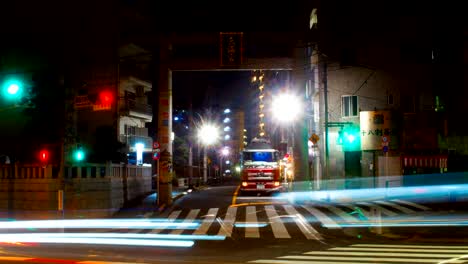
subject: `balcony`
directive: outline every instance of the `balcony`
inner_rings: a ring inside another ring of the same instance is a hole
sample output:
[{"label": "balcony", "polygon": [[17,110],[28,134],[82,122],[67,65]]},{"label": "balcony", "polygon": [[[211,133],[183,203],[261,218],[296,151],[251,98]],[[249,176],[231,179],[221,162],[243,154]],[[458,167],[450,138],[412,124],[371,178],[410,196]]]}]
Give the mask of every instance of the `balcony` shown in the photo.
[{"label": "balcony", "polygon": [[146,104],[137,102],[136,100],[126,99],[121,99],[120,102],[120,111],[127,114],[129,116],[146,119],[146,122],[151,122],[153,114],[152,107],[151,105]]},{"label": "balcony", "polygon": [[136,143],[143,143],[144,145],[144,151],[152,151],[152,145],[153,141],[151,137],[146,136],[126,135],[120,135],[120,142],[125,143],[129,147],[129,151],[132,152],[136,151],[135,146]]}]

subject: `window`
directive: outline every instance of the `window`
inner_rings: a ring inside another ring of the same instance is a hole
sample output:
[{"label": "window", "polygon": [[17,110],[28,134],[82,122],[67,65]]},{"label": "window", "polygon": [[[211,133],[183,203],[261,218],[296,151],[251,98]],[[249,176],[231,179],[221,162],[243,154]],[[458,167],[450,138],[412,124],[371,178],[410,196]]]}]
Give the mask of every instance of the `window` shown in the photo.
[{"label": "window", "polygon": [[357,96],[342,96],[342,117],[353,117],[358,116],[358,100]]},{"label": "window", "polygon": [[394,103],[394,99],[392,94],[388,94],[390,95],[387,95],[387,104],[389,105],[393,105]]}]

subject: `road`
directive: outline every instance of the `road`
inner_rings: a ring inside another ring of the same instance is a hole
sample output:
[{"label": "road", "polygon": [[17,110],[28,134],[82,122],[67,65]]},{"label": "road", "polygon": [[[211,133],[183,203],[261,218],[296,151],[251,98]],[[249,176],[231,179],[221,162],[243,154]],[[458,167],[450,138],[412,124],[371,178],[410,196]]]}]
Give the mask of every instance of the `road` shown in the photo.
[{"label": "road", "polygon": [[[167,218],[175,223],[199,223],[195,229],[134,228],[106,229],[98,230],[102,234],[120,233],[147,236],[178,236],[191,238],[195,243],[189,247],[108,245],[93,245],[93,239],[85,240],[84,244],[53,244],[47,243],[27,244],[0,244],[0,263],[7,263],[153,263],[282,263],[286,264],[315,263],[468,263],[468,245],[464,242],[463,227],[433,227],[383,228],[381,235],[378,228],[341,226],[340,223],[365,222],[375,208],[380,209],[381,217],[396,219],[400,216],[413,219],[422,219],[428,215],[440,213],[439,207],[435,213],[431,205],[415,203],[401,200],[360,202],[353,204],[292,203],[275,195],[267,196],[239,196],[236,184],[227,184],[189,193],[176,201],[171,208],[160,214],[148,212],[137,215],[149,220],[154,219]],[[64,234],[78,231],[67,228]],[[97,232],[93,228],[79,232]],[[220,237],[224,238],[220,240],[203,240]]]}]

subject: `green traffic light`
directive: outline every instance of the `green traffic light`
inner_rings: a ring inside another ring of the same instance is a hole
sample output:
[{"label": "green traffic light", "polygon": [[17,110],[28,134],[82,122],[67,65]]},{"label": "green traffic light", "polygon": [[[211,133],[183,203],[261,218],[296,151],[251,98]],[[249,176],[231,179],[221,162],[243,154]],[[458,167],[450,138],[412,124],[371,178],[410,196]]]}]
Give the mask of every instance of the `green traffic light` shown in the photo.
[{"label": "green traffic light", "polygon": [[7,90],[8,93],[12,95],[18,94],[17,93],[19,90],[19,85],[17,84],[10,84]]},{"label": "green traffic light", "polygon": [[74,156],[76,161],[83,161],[85,157],[85,154],[83,150],[78,150],[76,151]]},{"label": "green traffic light", "polygon": [[359,127],[353,126],[348,127],[344,128],[344,131],[340,131],[339,140],[343,145],[343,150],[346,151],[359,151],[361,148],[360,135],[359,130],[360,132]]},{"label": "green traffic light", "polygon": [[10,79],[3,83],[3,90],[2,88],[5,97],[8,99],[17,99],[21,96],[23,85],[21,81],[14,79]]}]

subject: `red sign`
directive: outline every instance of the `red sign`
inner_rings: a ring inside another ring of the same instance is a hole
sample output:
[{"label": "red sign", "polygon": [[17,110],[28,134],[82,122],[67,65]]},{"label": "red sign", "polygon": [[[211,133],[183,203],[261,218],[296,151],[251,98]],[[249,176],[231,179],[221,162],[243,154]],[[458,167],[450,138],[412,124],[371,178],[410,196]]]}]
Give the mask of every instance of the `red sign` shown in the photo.
[{"label": "red sign", "polygon": [[160,152],[154,152],[152,156],[152,159],[155,160],[159,160],[160,156]]},{"label": "red sign", "polygon": [[159,142],[155,141],[154,143],[153,141],[153,149],[159,149],[160,147],[160,146]]}]

